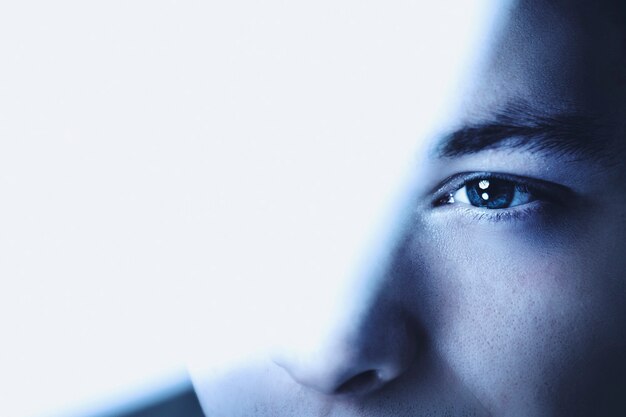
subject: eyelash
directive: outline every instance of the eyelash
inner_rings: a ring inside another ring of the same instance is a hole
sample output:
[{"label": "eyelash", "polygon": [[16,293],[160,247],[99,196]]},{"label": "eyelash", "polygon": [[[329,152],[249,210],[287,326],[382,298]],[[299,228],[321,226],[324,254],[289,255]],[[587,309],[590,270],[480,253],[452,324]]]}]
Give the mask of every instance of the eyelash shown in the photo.
[{"label": "eyelash", "polygon": [[[434,193],[433,207],[447,207],[455,209],[459,214],[473,221],[495,223],[521,221],[542,211],[550,204],[561,204],[570,196],[571,191],[563,186],[545,181],[508,174],[487,172],[458,173],[443,181]],[[502,181],[513,184],[515,192],[523,192],[532,195],[532,200],[527,203],[504,208],[485,208],[463,203],[450,202],[453,195],[469,184],[478,180]]]}]

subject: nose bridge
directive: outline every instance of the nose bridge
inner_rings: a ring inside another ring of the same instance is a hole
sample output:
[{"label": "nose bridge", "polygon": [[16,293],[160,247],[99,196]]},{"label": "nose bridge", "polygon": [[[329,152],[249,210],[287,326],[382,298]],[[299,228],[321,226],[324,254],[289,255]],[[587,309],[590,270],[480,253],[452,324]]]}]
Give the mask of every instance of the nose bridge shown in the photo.
[{"label": "nose bridge", "polygon": [[[277,363],[287,371],[295,381],[307,387],[329,395],[346,394],[367,394],[395,379],[410,367],[415,360],[418,347],[418,332],[414,324],[418,322],[411,312],[418,301],[413,290],[414,263],[407,255],[410,238],[416,234],[414,214],[413,191],[403,194],[379,224],[377,238],[366,254],[349,284],[341,288],[331,306],[315,306],[316,311],[322,311],[324,327],[311,332],[304,328],[306,342],[296,349],[275,358]],[[409,181],[405,188],[413,190],[413,184]],[[308,333],[314,334],[310,339]]]}]

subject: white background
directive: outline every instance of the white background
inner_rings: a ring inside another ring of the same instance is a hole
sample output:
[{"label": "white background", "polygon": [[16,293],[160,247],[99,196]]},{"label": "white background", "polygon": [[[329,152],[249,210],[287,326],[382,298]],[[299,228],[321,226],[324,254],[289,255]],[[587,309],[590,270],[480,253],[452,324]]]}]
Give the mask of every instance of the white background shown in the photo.
[{"label": "white background", "polygon": [[182,378],[190,348],[199,359],[216,362],[270,341],[279,327],[266,324],[305,302],[283,303],[281,290],[325,294],[337,277],[350,272],[365,243],[372,241],[371,220],[383,214],[398,179],[411,166],[413,153],[443,109],[465,58],[477,43],[475,27],[483,27],[487,2],[418,2],[320,1],[316,2],[84,1],[4,1],[0,5],[0,415],[19,417],[54,415],[94,409]]}]

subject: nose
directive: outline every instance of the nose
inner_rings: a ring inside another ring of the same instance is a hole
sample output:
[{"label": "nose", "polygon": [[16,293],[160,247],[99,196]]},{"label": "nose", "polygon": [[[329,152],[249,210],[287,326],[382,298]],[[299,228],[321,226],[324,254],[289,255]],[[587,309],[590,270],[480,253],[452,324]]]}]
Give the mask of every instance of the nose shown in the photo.
[{"label": "nose", "polygon": [[399,302],[395,297],[387,295],[383,289],[375,298],[369,298],[368,304],[335,321],[333,330],[327,333],[317,346],[306,349],[306,353],[302,352],[275,357],[275,362],[287,371],[290,376],[301,385],[327,395],[340,396],[365,396],[381,388],[403,374],[412,364],[416,356],[417,334],[408,315],[404,313]]}]

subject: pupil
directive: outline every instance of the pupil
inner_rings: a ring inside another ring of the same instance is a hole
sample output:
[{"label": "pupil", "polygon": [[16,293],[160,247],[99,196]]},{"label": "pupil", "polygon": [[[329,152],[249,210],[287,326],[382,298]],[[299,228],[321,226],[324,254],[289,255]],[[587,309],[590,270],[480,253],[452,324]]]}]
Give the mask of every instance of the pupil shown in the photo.
[{"label": "pupil", "polygon": [[493,179],[488,180],[482,179],[478,179],[470,182],[466,184],[467,196],[469,201],[473,206],[491,209],[501,209],[509,207],[513,199],[515,191],[515,184],[509,181]]}]

